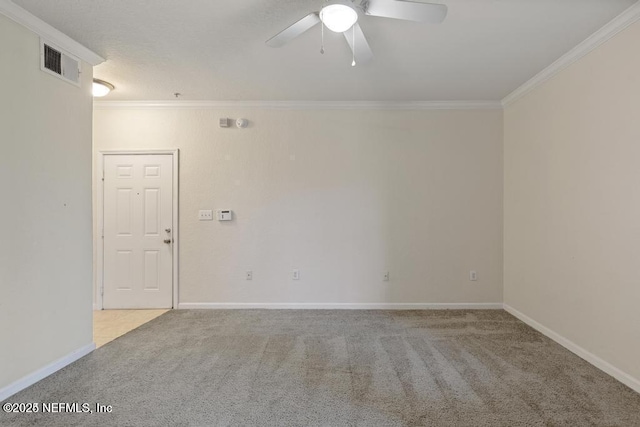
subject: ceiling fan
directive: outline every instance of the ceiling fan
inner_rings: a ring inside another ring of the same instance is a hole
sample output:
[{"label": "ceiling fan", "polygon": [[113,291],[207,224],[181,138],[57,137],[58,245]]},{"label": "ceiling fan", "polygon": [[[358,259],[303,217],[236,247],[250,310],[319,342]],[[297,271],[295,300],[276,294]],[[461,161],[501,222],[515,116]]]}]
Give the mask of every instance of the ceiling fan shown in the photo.
[{"label": "ceiling fan", "polygon": [[[372,51],[358,22],[359,15],[399,19],[417,22],[434,23],[440,23],[445,19],[448,9],[446,5],[441,4],[423,3],[401,0],[328,0],[319,12],[312,12],[266,41],[267,45],[271,47],[281,47],[290,41],[321,22],[331,31],[344,34],[345,38],[351,49],[353,56],[352,67],[356,64],[356,58],[360,64],[368,62],[374,57]],[[324,45],[319,52],[324,53]]]}]

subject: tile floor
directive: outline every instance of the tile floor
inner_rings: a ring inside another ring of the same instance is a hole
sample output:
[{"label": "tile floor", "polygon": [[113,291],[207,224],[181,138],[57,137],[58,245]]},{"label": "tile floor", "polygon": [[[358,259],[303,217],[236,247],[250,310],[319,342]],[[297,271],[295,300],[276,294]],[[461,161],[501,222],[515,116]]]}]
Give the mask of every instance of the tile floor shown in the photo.
[{"label": "tile floor", "polygon": [[96,347],[100,347],[120,336],[144,324],[168,311],[164,309],[158,310],[99,310],[93,312],[93,330],[94,340]]}]

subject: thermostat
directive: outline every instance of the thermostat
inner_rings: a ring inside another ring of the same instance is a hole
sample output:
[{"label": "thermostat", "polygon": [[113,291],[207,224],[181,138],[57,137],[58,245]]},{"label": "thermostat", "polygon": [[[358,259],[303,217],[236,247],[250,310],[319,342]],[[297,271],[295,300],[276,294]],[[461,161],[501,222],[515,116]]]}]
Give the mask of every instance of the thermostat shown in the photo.
[{"label": "thermostat", "polygon": [[231,221],[232,219],[232,211],[230,210],[218,210],[216,211],[217,215],[217,220],[220,221]]}]

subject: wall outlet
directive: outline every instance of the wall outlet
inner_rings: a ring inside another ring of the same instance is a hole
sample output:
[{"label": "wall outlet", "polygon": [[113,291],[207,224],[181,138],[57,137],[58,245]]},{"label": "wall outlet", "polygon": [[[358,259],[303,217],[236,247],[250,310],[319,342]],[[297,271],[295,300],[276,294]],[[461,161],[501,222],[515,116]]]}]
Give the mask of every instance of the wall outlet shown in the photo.
[{"label": "wall outlet", "polygon": [[200,210],[198,214],[198,219],[201,221],[212,221],[213,219],[213,214],[212,210]]},{"label": "wall outlet", "polygon": [[300,278],[300,270],[296,269],[295,268],[292,272],[292,279],[295,280],[299,280]]},{"label": "wall outlet", "polygon": [[245,275],[245,279],[248,280],[252,280],[253,276],[252,270],[247,270]]},{"label": "wall outlet", "polygon": [[383,281],[388,282],[390,279],[390,274],[388,271],[384,273],[383,277]]},{"label": "wall outlet", "polygon": [[470,271],[469,278],[470,281],[477,281],[477,274],[475,270],[471,270],[473,271]]}]

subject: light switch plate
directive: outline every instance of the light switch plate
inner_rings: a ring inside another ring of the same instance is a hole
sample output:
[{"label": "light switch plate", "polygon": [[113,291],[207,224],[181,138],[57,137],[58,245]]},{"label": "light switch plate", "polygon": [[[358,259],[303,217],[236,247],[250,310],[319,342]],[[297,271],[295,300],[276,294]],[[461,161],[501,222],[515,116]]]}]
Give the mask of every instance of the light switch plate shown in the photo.
[{"label": "light switch plate", "polygon": [[198,214],[198,219],[201,221],[212,221],[213,219],[213,215],[212,210],[200,210]]}]

